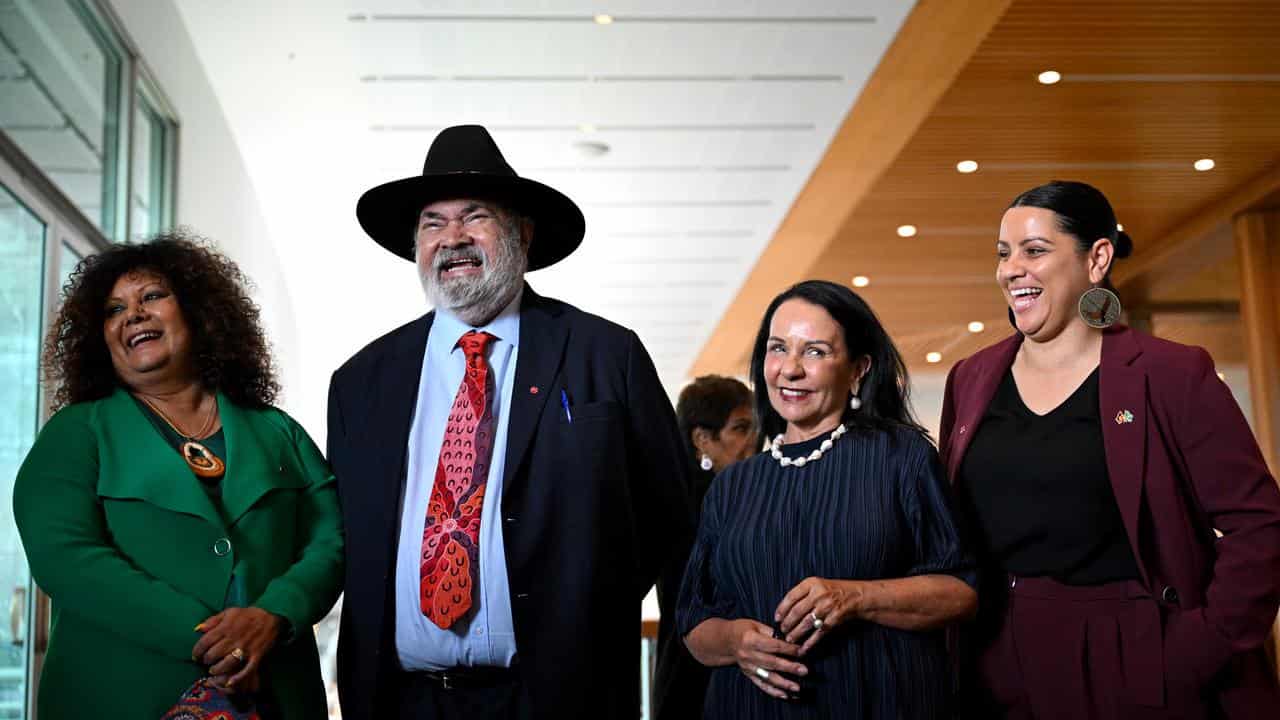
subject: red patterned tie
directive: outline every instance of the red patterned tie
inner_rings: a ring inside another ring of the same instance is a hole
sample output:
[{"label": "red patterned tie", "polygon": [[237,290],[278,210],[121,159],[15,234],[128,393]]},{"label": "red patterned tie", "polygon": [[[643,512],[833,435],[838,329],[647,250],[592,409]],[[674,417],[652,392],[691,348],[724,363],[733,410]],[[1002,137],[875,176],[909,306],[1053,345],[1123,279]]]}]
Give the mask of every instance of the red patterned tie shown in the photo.
[{"label": "red patterned tie", "polygon": [[457,345],[465,352],[466,371],[449,414],[428,508],[423,540],[420,570],[420,601],[423,614],[442,629],[447,629],[470,610],[479,567],[479,536],[482,510],[493,442],[493,423],[489,410],[490,371],[484,354],[494,335],[470,330],[460,338]]}]

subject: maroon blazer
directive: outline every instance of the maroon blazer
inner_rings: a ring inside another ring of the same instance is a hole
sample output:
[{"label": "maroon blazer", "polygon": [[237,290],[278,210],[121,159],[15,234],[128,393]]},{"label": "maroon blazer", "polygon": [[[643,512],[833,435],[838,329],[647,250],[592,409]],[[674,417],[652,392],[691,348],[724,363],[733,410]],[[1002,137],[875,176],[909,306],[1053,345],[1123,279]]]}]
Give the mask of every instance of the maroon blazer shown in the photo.
[{"label": "maroon blazer", "polygon": [[[1140,600],[1139,624],[1146,640],[1131,650],[1138,676],[1129,679],[1144,704],[1163,705],[1190,687],[1212,695],[1226,718],[1270,717],[1280,703],[1280,690],[1261,648],[1280,609],[1280,489],[1269,473],[1249,426],[1206,351],[1152,337],[1120,325],[1104,332],[1099,375],[1099,397],[1105,452],[1110,479],[1148,598]],[[950,479],[955,484],[964,454],[1023,338],[1019,333],[958,363],[948,375],[938,445]]]}]

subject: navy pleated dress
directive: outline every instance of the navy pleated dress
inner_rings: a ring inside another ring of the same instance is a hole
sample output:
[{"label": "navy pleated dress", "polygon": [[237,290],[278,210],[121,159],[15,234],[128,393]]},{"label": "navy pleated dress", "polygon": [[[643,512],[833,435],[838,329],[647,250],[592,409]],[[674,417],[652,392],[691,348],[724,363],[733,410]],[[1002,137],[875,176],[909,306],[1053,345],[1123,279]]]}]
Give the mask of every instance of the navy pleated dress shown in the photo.
[{"label": "navy pleated dress", "polygon": [[[812,576],[834,579],[887,579],[926,574],[951,574],[974,586],[974,564],[961,545],[936,451],[924,435],[905,429],[891,432],[850,431],[819,460],[800,467],[783,467],[766,452],[729,467],[716,478],[704,502],[699,529],[682,584],[677,615],[681,638],[708,618],[750,618],[777,628],[772,616],[785,594],[801,581]],[[863,621],[851,621],[833,631],[800,661],[809,668],[799,700],[780,700],[763,693],[734,665],[713,669],[703,717],[737,720],[811,718],[902,720],[945,718],[951,709],[952,672],[944,630],[916,632],[893,629]],[[784,447],[783,454],[793,458],[813,452],[828,434]]]}]

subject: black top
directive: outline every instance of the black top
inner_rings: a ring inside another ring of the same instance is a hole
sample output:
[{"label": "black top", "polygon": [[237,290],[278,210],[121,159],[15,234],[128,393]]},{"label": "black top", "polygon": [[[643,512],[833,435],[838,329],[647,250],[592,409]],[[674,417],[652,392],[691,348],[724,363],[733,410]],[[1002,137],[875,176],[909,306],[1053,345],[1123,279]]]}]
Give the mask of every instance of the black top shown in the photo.
[{"label": "black top", "polygon": [[[915,431],[851,433],[838,440],[821,459],[801,467],[782,467],[767,452],[729,466],[715,479],[703,505],[698,534],[686,570],[676,615],[681,637],[709,618],[751,618],[772,626],[775,609],[787,592],[805,578],[876,579],[939,573],[952,574],[973,584],[973,564],[960,545],[946,497],[945,474],[928,439]],[[951,683],[944,630],[911,632],[854,620],[820,642],[802,661],[811,672],[799,682],[803,689],[801,700],[779,700],[763,693],[735,665],[712,669],[703,717],[748,720],[771,718],[820,718],[904,720],[947,718]],[[825,436],[783,447],[785,457],[805,455],[817,448]]]},{"label": "black top", "polygon": [[985,561],[1005,572],[1029,577],[1046,576],[1070,585],[1089,585],[1139,577],[1108,473],[1099,412],[1098,369],[1060,405],[1042,417],[1030,411],[1021,399],[1011,370],[1006,373],[966,453],[959,472],[962,497],[974,515],[977,546]]}]

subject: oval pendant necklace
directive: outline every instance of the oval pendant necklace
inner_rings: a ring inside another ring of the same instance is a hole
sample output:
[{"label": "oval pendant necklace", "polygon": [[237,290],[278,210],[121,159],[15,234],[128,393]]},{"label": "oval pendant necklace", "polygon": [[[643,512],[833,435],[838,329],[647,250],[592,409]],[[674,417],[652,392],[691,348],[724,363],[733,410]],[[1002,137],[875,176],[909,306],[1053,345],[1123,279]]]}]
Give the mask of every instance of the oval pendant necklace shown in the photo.
[{"label": "oval pendant necklace", "polygon": [[137,396],[178,435],[184,440],[179,450],[183,459],[197,476],[204,478],[219,478],[225,473],[225,463],[211,450],[195,438],[205,437],[213,424],[217,407],[216,399],[212,403],[204,424],[200,430],[193,435],[184,432],[163,412],[158,407],[145,397]]}]

